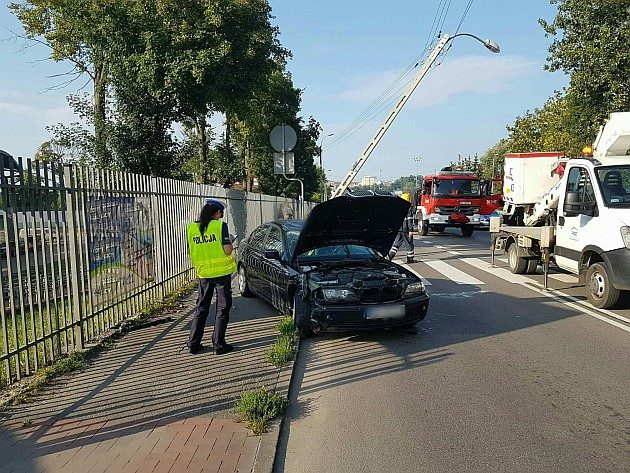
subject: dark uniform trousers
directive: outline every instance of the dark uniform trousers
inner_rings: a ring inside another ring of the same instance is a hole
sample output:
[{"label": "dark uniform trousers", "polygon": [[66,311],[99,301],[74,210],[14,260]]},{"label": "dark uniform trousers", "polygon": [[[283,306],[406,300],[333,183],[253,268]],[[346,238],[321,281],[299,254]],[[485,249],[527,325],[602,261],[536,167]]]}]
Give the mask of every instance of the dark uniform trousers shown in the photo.
[{"label": "dark uniform trousers", "polygon": [[212,340],[214,348],[226,345],[225,336],[226,331],[229,320],[229,314],[232,304],[231,274],[215,278],[201,278],[199,282],[197,305],[192,323],[191,331],[188,342],[188,347],[198,347],[201,343],[207,318],[209,313],[213,295],[216,287],[217,300],[213,335]]}]

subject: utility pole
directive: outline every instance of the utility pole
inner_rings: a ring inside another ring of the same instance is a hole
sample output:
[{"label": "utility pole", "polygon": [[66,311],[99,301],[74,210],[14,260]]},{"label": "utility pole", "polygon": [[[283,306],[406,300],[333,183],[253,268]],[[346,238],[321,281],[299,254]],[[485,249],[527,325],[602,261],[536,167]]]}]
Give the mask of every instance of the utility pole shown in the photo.
[{"label": "utility pole", "polygon": [[484,44],[485,47],[494,53],[499,53],[500,49],[497,44],[490,40],[483,40],[476,36],[468,33],[459,33],[452,36],[446,34],[442,36],[433,50],[397,103],[394,108],[364,150],[333,194],[332,198],[342,195],[346,190],[367,160],[382,138],[407,102],[421,81],[426,75],[434,63],[449,41],[459,36],[469,36]]}]

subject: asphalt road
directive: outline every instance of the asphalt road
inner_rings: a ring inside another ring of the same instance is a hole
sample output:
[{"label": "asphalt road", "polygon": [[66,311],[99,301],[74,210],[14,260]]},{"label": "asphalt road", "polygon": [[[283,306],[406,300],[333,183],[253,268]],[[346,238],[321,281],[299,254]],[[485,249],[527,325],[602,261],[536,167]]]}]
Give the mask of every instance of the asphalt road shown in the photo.
[{"label": "asphalt road", "polygon": [[410,266],[428,280],[431,300],[428,318],[417,326],[417,333],[390,332],[320,336],[303,340],[296,364],[289,412],[274,465],[277,472],[353,472],[558,471],[565,472],[630,471],[630,322],[630,299],[623,300],[623,308],[605,313],[582,303],[584,291],[570,274],[556,274],[550,280],[556,292],[541,290],[542,275],[516,277],[505,270],[507,264],[497,260],[499,269],[489,268],[489,235],[480,231],[468,240],[454,233],[416,238],[417,263]]}]

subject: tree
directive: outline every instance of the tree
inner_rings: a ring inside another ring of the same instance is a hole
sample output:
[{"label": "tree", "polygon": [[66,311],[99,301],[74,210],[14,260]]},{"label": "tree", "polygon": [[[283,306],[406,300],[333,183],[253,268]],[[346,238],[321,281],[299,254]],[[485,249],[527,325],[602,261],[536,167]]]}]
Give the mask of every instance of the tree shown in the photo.
[{"label": "tree", "polygon": [[[132,36],[122,66],[137,71],[136,80],[146,85],[150,94],[156,98],[169,97],[174,100],[175,119],[191,122],[199,138],[198,147],[200,168],[205,170],[208,159],[207,115],[217,111],[230,115],[241,110],[273,67],[275,56],[285,54],[276,39],[277,29],[270,25],[270,8],[267,0],[191,0],[183,3],[178,0],[135,0],[139,14],[137,21],[142,34]],[[200,179],[206,183],[210,177],[204,173]]]},{"label": "tree", "polygon": [[247,104],[245,109],[234,118],[232,137],[237,148],[240,162],[247,163],[248,175],[247,180],[256,177],[262,192],[278,195],[299,196],[299,184],[273,174],[273,150],[269,143],[269,134],[274,127],[282,123],[288,124],[294,128],[298,136],[297,144],[294,150],[296,170],[296,177],[304,181],[306,198],[313,198],[314,194],[320,192],[320,178],[314,165],[314,158],[318,152],[316,142],[322,129],[319,123],[311,116],[306,124],[299,115],[301,103],[301,90],[294,87],[291,75],[284,70],[284,63],[277,61],[274,71],[266,77],[264,84],[255,92],[253,97]]},{"label": "tree", "polygon": [[13,3],[8,6],[21,22],[24,28],[27,38],[48,46],[51,51],[51,59],[55,61],[68,61],[74,65],[67,75],[73,77],[64,84],[68,84],[84,75],[88,75],[93,85],[93,103],[94,149],[98,164],[104,168],[111,164],[106,142],[106,117],[108,74],[109,68],[114,58],[114,48],[117,38],[128,37],[122,28],[130,22],[126,14],[127,0],[29,0],[24,3]]},{"label": "tree", "polygon": [[39,147],[34,156],[34,160],[35,159],[42,162],[59,164],[63,162],[63,149],[53,140],[49,140],[42,143]]},{"label": "tree", "polygon": [[551,4],[558,4],[558,12],[553,22],[539,20],[547,35],[555,37],[549,48],[550,54],[546,68],[551,71],[562,70],[572,75],[567,95],[573,114],[574,127],[584,130],[582,138],[589,137],[588,143],[593,141],[599,124],[613,111],[630,111],[630,12],[627,0],[551,0]]},{"label": "tree", "polygon": [[482,155],[480,162],[482,173],[482,177],[489,178],[502,175],[502,171],[506,154],[509,152],[511,144],[507,138],[502,138],[502,139]]},{"label": "tree", "polygon": [[561,151],[570,156],[580,155],[583,146],[592,142],[595,136],[585,136],[583,129],[576,125],[573,119],[575,112],[572,102],[560,92],[556,92],[540,109],[536,109],[532,112],[528,111],[521,117],[517,117],[513,126],[508,126],[509,138],[509,152]]}]

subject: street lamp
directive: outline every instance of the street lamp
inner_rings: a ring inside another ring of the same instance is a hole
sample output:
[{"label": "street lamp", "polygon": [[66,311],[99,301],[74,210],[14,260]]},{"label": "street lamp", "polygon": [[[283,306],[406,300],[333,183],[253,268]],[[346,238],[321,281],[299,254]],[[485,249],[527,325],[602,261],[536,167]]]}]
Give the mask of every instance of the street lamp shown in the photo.
[{"label": "street lamp", "polygon": [[468,36],[473,38],[477,40],[483,44],[487,49],[494,53],[500,53],[500,48],[498,44],[493,41],[489,39],[483,40],[477,36],[469,33],[459,33],[449,38],[449,42],[450,41],[459,36]]},{"label": "street lamp", "polygon": [[[324,140],[328,137],[334,136],[334,133],[329,133],[331,134],[326,135],[321,138],[320,143],[318,148],[319,152],[319,161],[320,169],[323,173],[324,172],[323,168],[322,157],[322,148]],[[324,201],[324,197],[325,189],[324,190],[320,196],[320,201],[322,202]],[[324,186],[325,188],[326,184],[324,181]]]},{"label": "street lamp", "polygon": [[424,78],[449,42],[453,39],[459,36],[469,36],[477,40],[493,53],[499,53],[501,48],[493,41],[488,39],[484,40],[474,35],[467,33],[460,33],[452,36],[445,34],[441,37],[415,76],[409,83],[407,87],[393,109],[384,122],[377,130],[375,134],[335,191],[332,197],[336,197],[343,194],[356,176],[378,144],[422,80]]},{"label": "street lamp", "polygon": [[417,170],[415,178],[415,184],[416,190],[418,187],[419,167],[419,164],[422,158],[420,157],[414,157],[413,159],[417,164]]}]

